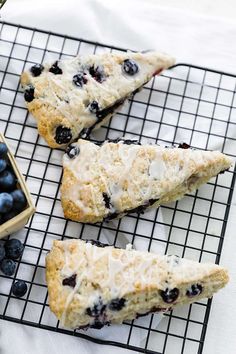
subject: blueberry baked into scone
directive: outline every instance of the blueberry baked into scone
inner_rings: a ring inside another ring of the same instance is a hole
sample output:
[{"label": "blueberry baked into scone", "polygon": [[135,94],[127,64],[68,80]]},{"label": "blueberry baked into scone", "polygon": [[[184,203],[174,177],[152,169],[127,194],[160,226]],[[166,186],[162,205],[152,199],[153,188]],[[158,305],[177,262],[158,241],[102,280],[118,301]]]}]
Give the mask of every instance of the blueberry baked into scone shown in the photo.
[{"label": "blueberry baked into scone", "polygon": [[125,53],[107,53],[91,55],[80,55],[71,59],[57,61],[52,63],[36,64],[22,74],[21,81],[24,92],[24,97],[29,110],[37,120],[39,132],[52,148],[64,146],[80,137],[87,137],[93,129],[97,128],[111,117],[121,107],[125,100],[140,89],[154,76],[174,64],[174,59],[166,54],[154,52],[140,53],[127,52]]},{"label": "blueberry baked into scone", "polygon": [[187,148],[188,144],[183,144],[178,147],[164,147],[152,144],[141,145],[137,141],[121,139],[96,143],[81,139],[77,142],[69,145],[63,159],[63,165],[64,169],[61,190],[61,199],[65,217],[77,221],[94,223],[119,218],[130,212],[142,212],[147,208],[160,206],[161,204],[177,200],[186,194],[198,188],[201,184],[205,183],[212,177],[228,169],[231,164],[231,159],[218,151],[203,151]]},{"label": "blueberry baked into scone", "polygon": [[226,269],[214,264],[205,263],[201,264],[197,262],[173,256],[162,256],[147,252],[135,251],[129,244],[125,249],[121,249],[95,242],[79,240],[54,241],[52,249],[46,258],[46,277],[49,295],[49,304],[51,309],[65,327],[72,328],[101,328],[105,325],[112,323],[121,323],[125,320],[131,320],[148,313],[169,310],[178,305],[190,304],[203,298],[209,298],[217,291],[226,285],[228,281],[228,275]]}]

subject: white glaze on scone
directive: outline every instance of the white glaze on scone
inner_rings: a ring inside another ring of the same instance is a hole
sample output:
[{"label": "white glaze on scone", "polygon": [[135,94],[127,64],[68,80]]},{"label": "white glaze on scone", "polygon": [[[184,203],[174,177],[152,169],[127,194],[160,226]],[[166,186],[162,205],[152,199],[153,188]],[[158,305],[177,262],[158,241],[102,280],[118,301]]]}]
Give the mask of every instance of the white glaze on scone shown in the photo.
[{"label": "white glaze on scone", "polygon": [[[103,122],[108,120],[117,109],[121,108],[122,102],[151,79],[155,75],[174,64],[174,59],[165,54],[155,52],[143,53],[136,53],[129,52],[125,53],[107,53],[91,55],[78,56],[72,59],[62,60],[58,62],[58,67],[62,70],[62,74],[55,75],[49,71],[53,63],[45,63],[42,71],[40,75],[35,77],[30,70],[22,74],[21,82],[24,90],[27,91],[32,84],[34,91],[34,99],[30,102],[26,102],[29,111],[34,115],[38,122],[39,133],[43,136],[51,147],[57,147],[65,144],[56,142],[55,137],[57,127],[62,126],[70,129],[72,135],[71,141],[76,139],[85,128],[98,128]],[[98,102],[100,112],[118,102],[112,113],[107,113],[103,119],[99,120],[95,113],[91,113],[89,106],[94,101]],[[138,66],[138,72],[132,76],[124,72],[122,64],[126,59],[133,59]],[[96,68],[98,67],[102,68],[104,75],[100,83],[90,74],[89,69],[92,67]],[[72,77],[80,72],[83,73],[87,82],[80,87],[75,85]]]},{"label": "white glaze on scone", "polygon": [[64,170],[61,191],[61,199],[65,217],[82,222],[96,222],[122,216],[135,208],[152,206],[157,207],[161,204],[179,199],[196,188],[203,183],[207,182],[210,178],[229,168],[231,164],[231,159],[218,151],[204,151],[188,149],[162,147],[157,145],[138,145],[134,144],[128,145],[122,139],[119,143],[105,142],[100,146],[88,141],[81,139],[71,146],[78,148],[79,154],[71,159],[66,153],[63,158],[63,164]]},{"label": "white glaze on scone", "polygon": [[[179,305],[188,304],[206,297],[210,297],[227,283],[228,279],[227,271],[223,268],[213,264],[203,264],[174,256],[162,256],[146,252],[136,251],[129,247],[125,250],[115,248],[109,246],[102,248],[80,240],[70,240],[66,241],[54,241],[53,247],[46,259],[46,273],[49,295],[49,304],[51,309],[61,321],[63,326],[74,328],[92,326],[99,328],[108,323],[121,323],[125,320],[131,320],[145,313],[157,311],[164,311]],[[75,283],[71,285],[63,285],[63,281],[75,275]],[[192,286],[197,286],[198,292],[192,293]],[[114,301],[117,306],[114,310]],[[166,295],[171,293],[173,296]]]}]

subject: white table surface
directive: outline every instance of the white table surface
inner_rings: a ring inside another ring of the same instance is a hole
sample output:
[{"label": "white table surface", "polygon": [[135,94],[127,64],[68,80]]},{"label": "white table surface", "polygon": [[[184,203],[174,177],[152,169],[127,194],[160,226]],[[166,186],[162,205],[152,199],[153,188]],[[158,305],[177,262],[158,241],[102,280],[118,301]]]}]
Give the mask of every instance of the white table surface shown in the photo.
[{"label": "white table surface", "polygon": [[[232,20],[235,20],[236,2],[232,0],[225,1],[221,0],[204,0],[200,1],[180,0],[135,0],[103,0],[98,1],[86,0],[49,1],[43,0],[39,2],[35,0],[9,0],[2,11],[3,20],[55,31],[102,42],[135,49],[159,48],[175,55],[177,60],[206,66],[230,72],[236,72],[235,64],[236,54],[235,37],[236,39],[236,26]],[[204,354],[235,354],[236,342],[236,327],[234,320],[236,316],[236,307],[232,307],[236,293],[236,272],[234,251],[236,247],[236,239],[234,233],[236,226],[236,199],[234,194],[221,260],[221,264],[226,266],[230,269],[231,281],[229,285],[214,297],[204,348]],[[20,325],[0,320],[0,354],[25,354],[32,353],[37,354],[48,353],[52,354],[105,353],[124,353],[129,351],[113,347],[98,345],[73,337]],[[211,14],[212,19],[205,18],[206,13]],[[168,10],[161,6],[170,6]],[[188,12],[183,14],[187,7]]]}]

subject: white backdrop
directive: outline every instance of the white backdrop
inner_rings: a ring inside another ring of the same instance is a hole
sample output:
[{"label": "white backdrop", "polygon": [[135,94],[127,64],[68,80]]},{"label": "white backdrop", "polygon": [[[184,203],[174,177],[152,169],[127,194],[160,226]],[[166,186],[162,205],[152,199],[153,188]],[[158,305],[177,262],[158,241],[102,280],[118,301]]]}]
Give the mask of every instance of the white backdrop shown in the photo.
[{"label": "white backdrop", "polygon": [[[214,5],[218,7],[215,13],[219,16],[221,7],[224,17],[207,17],[201,14],[206,9],[213,9],[211,0],[197,2],[197,7],[189,0],[190,7],[186,13],[184,8],[185,0],[179,1],[180,5],[179,10],[175,2],[174,7],[159,7],[160,3],[170,4],[174,1],[142,0],[48,0],[9,0],[1,12],[2,20],[49,30],[109,44],[135,49],[160,49],[174,55],[178,62],[184,62],[218,69],[228,72],[236,73],[236,47],[235,43],[236,33],[236,24],[228,19],[236,9],[236,5],[232,6],[232,11],[225,11],[225,1],[214,1]],[[232,307],[236,293],[236,275],[235,258],[233,253],[236,248],[236,239],[234,233],[236,226],[236,205],[234,197],[221,262],[229,268],[232,280],[229,286],[214,298],[204,349],[204,354],[235,354],[236,342],[234,319],[236,318],[236,307]],[[0,353],[6,354],[19,353],[49,354],[80,353],[125,353],[126,351],[122,349],[99,346],[80,339],[1,321],[0,326]]]}]

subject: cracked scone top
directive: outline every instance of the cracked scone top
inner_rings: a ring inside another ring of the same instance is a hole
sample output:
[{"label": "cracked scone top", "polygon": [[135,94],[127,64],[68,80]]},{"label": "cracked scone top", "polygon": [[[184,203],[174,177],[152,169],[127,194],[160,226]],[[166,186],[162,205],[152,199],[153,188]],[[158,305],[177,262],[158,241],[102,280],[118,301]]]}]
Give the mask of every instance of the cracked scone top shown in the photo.
[{"label": "cracked scone top", "polygon": [[121,323],[125,320],[131,320],[146,313],[158,311],[165,311],[179,305],[188,304],[201,299],[210,297],[228,282],[228,275],[226,270],[218,265],[206,263],[201,264],[197,262],[173,256],[162,256],[147,252],[136,251],[129,247],[125,250],[116,248],[98,243],[99,248],[94,244],[80,240],[70,240],[66,241],[54,241],[52,249],[46,258],[46,274],[49,296],[49,304],[51,309],[66,328],[83,328],[87,327],[100,328],[107,324],[114,323]]},{"label": "cracked scone top", "polygon": [[229,168],[231,164],[231,159],[218,151],[204,151],[188,149],[162,147],[157,145],[140,145],[136,141],[119,139],[115,141],[106,141],[102,144],[94,143],[81,139],[76,143],[71,144],[63,158],[63,165],[64,169],[61,190],[61,199],[65,217],[76,221],[94,223],[121,217],[130,212],[142,212],[149,207],[157,207],[163,203],[171,202],[198,188],[202,183],[206,183],[210,178]]},{"label": "cracked scone top", "polygon": [[99,127],[104,121],[109,119],[115,111],[117,111],[128,97],[132,94],[136,92],[155,75],[174,64],[174,59],[167,55],[155,52],[141,53],[136,53],[128,52],[126,53],[107,53],[92,55],[80,55],[71,59],[57,61],[53,63],[37,64],[22,74],[21,81],[24,92],[24,97],[29,110],[37,120],[39,132],[51,147],[57,147],[65,145],[81,136],[84,137],[88,136],[92,130]]}]

